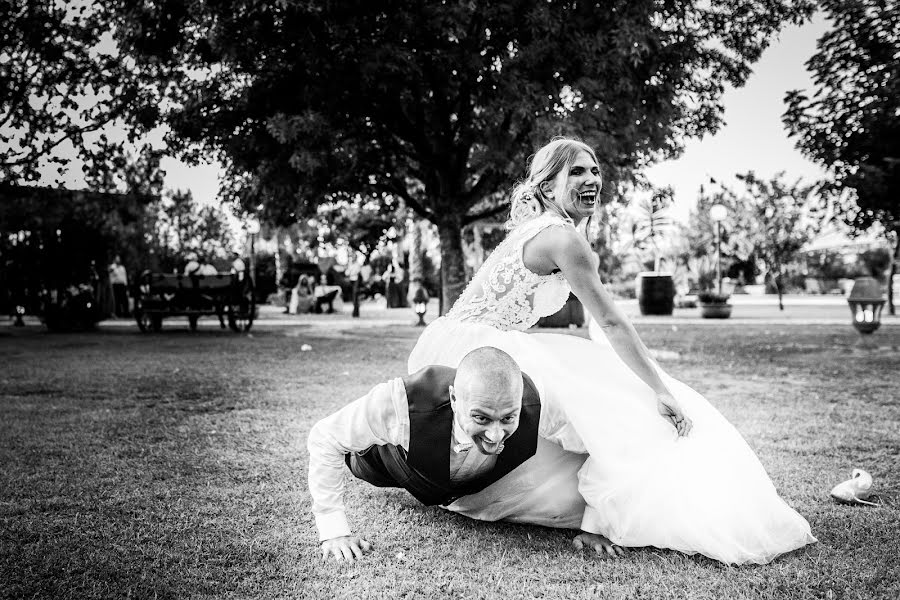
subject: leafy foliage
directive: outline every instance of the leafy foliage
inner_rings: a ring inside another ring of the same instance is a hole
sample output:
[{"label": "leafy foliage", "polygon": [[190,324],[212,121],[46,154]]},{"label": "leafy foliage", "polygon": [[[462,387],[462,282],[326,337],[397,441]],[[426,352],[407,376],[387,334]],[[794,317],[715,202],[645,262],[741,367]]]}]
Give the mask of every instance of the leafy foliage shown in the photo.
[{"label": "leafy foliage", "polygon": [[[831,192],[830,198],[847,223],[861,232],[878,223],[894,236],[894,256],[890,266],[890,279],[894,275],[900,251],[900,59],[900,2],[896,0],[822,0],[822,8],[834,27],[819,40],[817,53],[808,62],[815,87],[814,93],[796,90],[788,93],[784,121],[797,139],[798,146],[807,155],[830,170],[833,179],[824,187]],[[889,312],[895,314],[892,286],[888,285]]]},{"label": "leafy foliage", "polygon": [[201,206],[194,201],[189,191],[175,191],[149,204],[146,215],[147,222],[146,235],[147,253],[141,266],[153,270],[171,271],[180,268],[187,254],[193,252],[208,259],[224,259],[234,250],[236,241],[228,221],[227,212],[223,207]]},{"label": "leafy foliage", "polygon": [[795,259],[800,249],[814,236],[820,225],[820,219],[813,201],[814,186],[805,186],[799,181],[792,183],[784,182],[784,174],[780,173],[768,181],[758,178],[752,171],[737,177],[744,185],[744,190],[737,193],[727,189],[721,194],[726,204],[735,207],[729,241],[736,256],[745,260],[751,259],[760,261],[764,264],[776,287],[779,297],[779,308],[783,310],[782,296],[784,287],[782,279],[786,265]]},{"label": "leafy foliage", "polygon": [[900,221],[900,60],[900,3],[895,0],[825,0],[820,4],[834,27],[819,40],[817,52],[806,65],[812,70],[815,90],[812,94],[797,90],[788,93],[786,100],[789,108],[783,117],[804,153],[829,169],[834,177],[833,190],[854,190],[856,207],[845,206],[847,222],[863,231],[877,222],[892,230]]},{"label": "leafy foliage", "polygon": [[672,188],[668,186],[664,188],[654,189],[651,196],[640,201],[637,206],[638,215],[631,224],[631,233],[634,246],[639,249],[651,249],[653,257],[653,272],[658,272],[660,268],[661,255],[659,245],[660,239],[672,229],[672,222],[668,214],[668,210],[673,201],[674,192]]},{"label": "leafy foliage", "polygon": [[698,301],[704,304],[726,304],[731,295],[727,294],[722,294],[712,291],[702,291],[697,294]]},{"label": "leafy foliage", "polygon": [[319,206],[316,215],[312,220],[314,227],[311,232],[316,238],[310,240],[312,248],[319,244],[326,244],[337,247],[344,246],[361,256],[363,264],[367,263],[373,252],[390,238],[395,237],[397,228],[401,227],[406,210],[398,203],[388,204],[378,198],[352,197],[334,198],[329,202]]},{"label": "leafy foliage", "polygon": [[[41,290],[57,292],[89,282],[94,286],[98,277],[104,278],[110,259],[124,248],[139,251],[144,229],[144,210],[151,198],[134,194],[124,195],[51,189],[0,184],[0,284],[0,305],[9,304],[9,295],[18,297],[17,303],[26,306],[30,314],[39,312]],[[129,258],[122,252],[127,264]]]},{"label": "leafy foliage", "polygon": [[[107,125],[127,115],[129,127],[134,134],[153,125],[158,117],[157,103],[151,98],[152,88],[140,88],[130,67],[134,64],[122,60],[115,49],[107,12],[97,5],[69,0],[41,0],[25,2],[2,0],[0,4],[0,20],[4,25],[0,33],[0,181],[21,183],[38,179],[40,168],[45,164],[58,168],[67,164],[74,153],[89,163],[101,158],[108,149],[108,142],[101,133]],[[97,136],[102,143],[95,147],[93,136]]]},{"label": "leafy foliage", "polygon": [[460,229],[468,223],[504,209],[502,202],[480,210],[481,203],[508,188],[521,173],[529,153],[553,134],[577,134],[597,149],[611,180],[627,180],[635,169],[657,157],[678,154],[683,139],[714,131],[721,122],[720,98],[725,83],[742,85],[771,35],[786,21],[798,22],[810,12],[812,2],[733,0],[721,3],[617,0],[600,4],[519,0],[475,4],[467,1],[272,2],[151,0],[137,4],[118,1],[119,39],[141,65],[154,65],[173,100],[168,122],[186,154],[215,150],[230,169],[228,193],[250,209],[262,204],[268,218],[283,223],[308,215],[331,194],[392,194],[438,227],[441,240],[445,306],[453,302],[465,283]]}]

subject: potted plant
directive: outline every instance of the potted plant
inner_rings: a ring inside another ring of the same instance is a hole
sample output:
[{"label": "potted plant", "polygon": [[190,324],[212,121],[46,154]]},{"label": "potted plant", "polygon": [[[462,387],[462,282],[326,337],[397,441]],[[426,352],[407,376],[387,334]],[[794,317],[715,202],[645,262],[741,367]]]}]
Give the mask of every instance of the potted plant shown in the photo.
[{"label": "potted plant", "polygon": [[700,304],[701,317],[706,318],[717,318],[722,319],[731,317],[732,305],[728,304],[729,294],[722,294],[712,291],[703,291],[698,294],[698,300]]},{"label": "potted plant", "polygon": [[674,191],[669,187],[655,190],[651,198],[643,201],[638,205],[639,216],[632,224],[632,234],[634,246],[641,249],[649,249],[652,253],[654,266],[653,270],[639,273],[636,279],[636,293],[641,315],[672,315],[674,307],[675,288],[672,274],[660,272],[661,254],[658,242],[671,226],[671,221],[666,212],[672,201]]}]

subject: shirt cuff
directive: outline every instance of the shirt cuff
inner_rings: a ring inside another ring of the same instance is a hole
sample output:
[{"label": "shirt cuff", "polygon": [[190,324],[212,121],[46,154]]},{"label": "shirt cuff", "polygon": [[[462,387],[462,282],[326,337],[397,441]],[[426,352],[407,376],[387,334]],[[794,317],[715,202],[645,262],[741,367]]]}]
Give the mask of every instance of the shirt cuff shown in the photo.
[{"label": "shirt cuff", "polygon": [[332,512],[314,515],[317,528],[319,532],[319,542],[343,536],[349,536],[351,533],[347,519],[344,511],[336,511]]},{"label": "shirt cuff", "polygon": [[600,513],[594,509],[589,505],[586,504],[581,524],[581,530],[586,532],[600,535],[604,535],[601,525],[601,520]]}]

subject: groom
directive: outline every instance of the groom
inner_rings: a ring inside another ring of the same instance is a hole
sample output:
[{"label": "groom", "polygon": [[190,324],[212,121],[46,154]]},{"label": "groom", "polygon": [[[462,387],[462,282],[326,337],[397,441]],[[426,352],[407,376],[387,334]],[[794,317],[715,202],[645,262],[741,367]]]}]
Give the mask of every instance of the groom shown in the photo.
[{"label": "groom", "polygon": [[[373,548],[366,539],[352,535],[343,505],[343,467],[345,463],[353,475],[378,487],[403,487],[425,505],[440,505],[476,518],[492,519],[490,506],[480,506],[480,492],[520,466],[535,454],[538,444],[548,440],[567,450],[584,452],[580,441],[573,436],[561,411],[542,405],[535,386],[508,354],[494,347],[481,347],[465,356],[457,369],[440,366],[427,367],[414,374],[377,385],[368,394],[314,425],[309,437],[309,485],[324,558],[353,561]],[[575,538],[574,545],[614,556],[623,551],[599,534],[583,532]]]}]

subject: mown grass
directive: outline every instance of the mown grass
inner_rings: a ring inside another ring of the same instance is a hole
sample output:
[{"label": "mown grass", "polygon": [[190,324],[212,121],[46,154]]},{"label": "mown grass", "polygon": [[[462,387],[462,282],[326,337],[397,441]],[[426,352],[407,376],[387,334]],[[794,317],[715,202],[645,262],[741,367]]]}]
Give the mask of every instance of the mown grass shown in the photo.
[{"label": "mown grass", "polygon": [[[758,453],[784,498],[809,519],[820,543],[764,566],[729,568],[709,560],[655,549],[633,550],[621,561],[603,560],[571,549],[572,532],[509,524],[476,522],[438,509],[420,507],[406,492],[377,489],[348,478],[348,502],[353,523],[376,543],[376,552],[354,566],[321,563],[306,490],[306,436],[313,423],[385,378],[401,374],[418,330],[412,327],[377,327],[364,330],[256,329],[250,337],[205,330],[144,336],[126,331],[63,335],[5,329],[0,335],[0,597],[111,598],[887,598],[900,598],[900,515],[897,492],[900,488],[900,327],[877,332],[878,352],[857,349],[855,332],[828,327],[722,325],[639,326],[649,347],[664,351],[666,370],[703,392],[739,428]],[[837,505],[828,498],[828,490],[858,465],[873,473],[883,504],[875,509]]]}]

